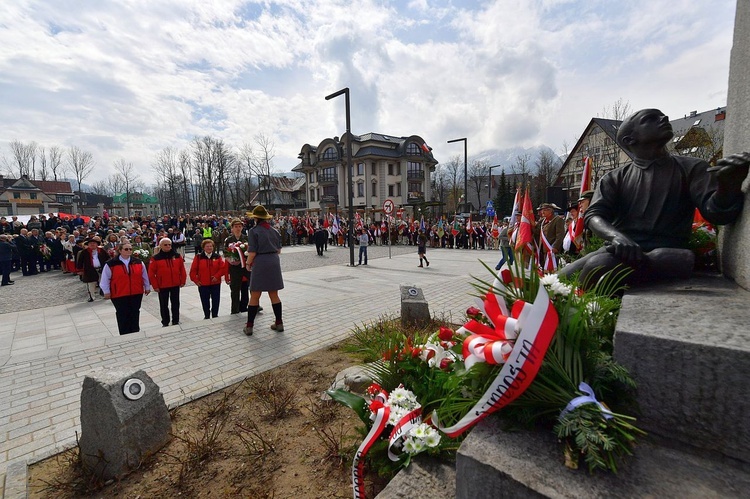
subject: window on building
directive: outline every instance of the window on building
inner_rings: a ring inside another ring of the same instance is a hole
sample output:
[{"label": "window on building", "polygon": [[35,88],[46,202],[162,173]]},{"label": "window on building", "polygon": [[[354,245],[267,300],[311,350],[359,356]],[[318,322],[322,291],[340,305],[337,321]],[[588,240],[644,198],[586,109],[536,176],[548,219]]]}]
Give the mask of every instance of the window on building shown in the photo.
[{"label": "window on building", "polygon": [[335,147],[330,147],[324,151],[323,158],[324,161],[333,161],[338,159],[338,155]]},{"label": "window on building", "polygon": [[371,166],[371,174],[373,175],[377,175],[377,163],[373,162]]},{"label": "window on building", "polygon": [[310,200],[311,202],[315,202],[316,200],[316,190],[313,188],[311,188],[310,191]]},{"label": "window on building", "polygon": [[414,142],[412,142],[408,144],[406,153],[410,156],[421,156],[422,154],[422,149]]},{"label": "window on building", "polygon": [[388,196],[390,197],[394,197],[395,195],[395,187],[393,184],[389,184],[388,187]]},{"label": "window on building", "polygon": [[319,182],[329,182],[336,181],[337,177],[336,172],[336,168],[334,167],[323,168],[318,177]]},{"label": "window on building", "polygon": [[315,173],[314,171],[309,173],[309,182],[312,183],[310,184],[315,183]]},{"label": "window on building", "polygon": [[365,174],[365,164],[363,163],[358,163],[357,166],[357,175],[361,175],[360,176]]},{"label": "window on building", "polygon": [[333,185],[328,185],[323,187],[323,196],[336,196],[337,194],[337,186]]},{"label": "window on building", "polygon": [[396,196],[400,196],[402,195],[401,182],[399,182],[395,184],[396,186]]},{"label": "window on building", "polygon": [[30,199],[34,200],[37,199],[37,194],[35,193],[30,193]]},{"label": "window on building", "polygon": [[364,189],[365,185],[365,183],[361,181],[359,182],[357,182],[357,197],[364,197],[365,195]]},{"label": "window on building", "polygon": [[424,179],[424,172],[422,168],[422,163],[417,162],[413,162],[409,161],[411,162],[407,162],[407,179]]},{"label": "window on building", "polygon": [[394,165],[389,163],[388,166],[388,175],[394,175]]},{"label": "window on building", "polygon": [[418,193],[421,197],[422,191],[422,182],[413,182],[413,181],[408,183],[408,189],[410,193]]},{"label": "window on building", "polygon": [[377,181],[373,180],[371,186],[372,187],[371,192],[371,196],[373,197],[377,197]]},{"label": "window on building", "polygon": [[18,192],[14,192],[13,195],[13,199],[19,199],[21,198],[21,194]]},{"label": "window on building", "polygon": [[400,163],[397,163],[395,166],[395,174],[396,176],[400,176],[401,174]]}]

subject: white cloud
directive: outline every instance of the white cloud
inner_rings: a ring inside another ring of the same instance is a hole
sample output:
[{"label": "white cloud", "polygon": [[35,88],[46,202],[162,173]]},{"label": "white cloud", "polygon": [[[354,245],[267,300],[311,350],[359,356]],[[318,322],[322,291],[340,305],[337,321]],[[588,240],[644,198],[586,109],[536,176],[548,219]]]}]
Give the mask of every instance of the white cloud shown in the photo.
[{"label": "white cloud", "polygon": [[457,152],[446,140],[468,136],[470,155],[485,149],[542,144],[558,149],[564,139],[571,143],[590,119],[621,96],[635,108],[654,105],[672,114],[724,106],[735,2],[728,0],[713,2],[646,0],[627,2],[556,0],[475,2],[448,0],[413,0],[407,3],[382,0],[298,0],[245,2],[238,0],[156,0],[133,2],[77,2],[17,0],[0,11],[0,90],[5,98],[0,110],[0,153],[7,154],[7,142],[14,139],[46,145],[76,145],[92,152],[99,166],[91,181],[112,174],[111,163],[120,158],[132,161],[147,181],[152,181],[150,163],[165,146],[184,148],[192,136],[213,135],[238,148],[261,132],[275,141],[277,168],[287,170],[296,164],[300,146],[344,132],[343,98],[325,102],[324,96],[346,86],[351,88],[353,133],[376,131],[396,135],[418,134],[425,138],[440,160]]}]

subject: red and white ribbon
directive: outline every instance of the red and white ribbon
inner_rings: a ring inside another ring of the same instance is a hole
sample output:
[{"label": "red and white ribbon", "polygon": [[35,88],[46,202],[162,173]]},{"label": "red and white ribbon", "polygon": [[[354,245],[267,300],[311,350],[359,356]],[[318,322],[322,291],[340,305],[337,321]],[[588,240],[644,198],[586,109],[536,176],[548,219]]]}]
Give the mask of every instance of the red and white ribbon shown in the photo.
[{"label": "red and white ribbon", "polygon": [[399,461],[399,456],[392,452],[392,447],[397,443],[414,428],[420,425],[422,421],[421,415],[422,411],[421,407],[417,407],[402,417],[395,425],[389,437],[388,456],[391,461]]},{"label": "red and white ribbon", "polygon": [[390,408],[384,404],[387,399],[385,392],[380,392],[376,397],[371,404],[371,408],[376,407],[375,411],[375,418],[372,428],[359,447],[354,457],[352,467],[352,475],[353,495],[354,499],[365,499],[364,468],[364,458],[385,428],[388,422],[390,414]]},{"label": "red and white ribbon", "polygon": [[509,404],[524,392],[532,382],[540,368],[559,321],[557,313],[544,287],[540,284],[538,292],[533,304],[525,304],[519,314],[517,322],[520,332],[510,355],[492,384],[475,405],[461,420],[451,427],[445,427],[440,424],[437,412],[433,412],[430,417],[434,425],[444,433],[453,438],[459,435],[488,415]]}]

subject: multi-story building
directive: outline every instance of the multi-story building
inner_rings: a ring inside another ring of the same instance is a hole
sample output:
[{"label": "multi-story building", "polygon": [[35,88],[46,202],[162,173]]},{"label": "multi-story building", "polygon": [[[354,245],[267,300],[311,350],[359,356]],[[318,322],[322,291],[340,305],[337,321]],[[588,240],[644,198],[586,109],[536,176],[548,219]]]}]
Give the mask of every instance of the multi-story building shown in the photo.
[{"label": "multi-story building", "polygon": [[[438,163],[433,156],[431,150],[420,136],[397,137],[375,133],[369,133],[362,135],[352,135],[352,163],[353,207],[369,216],[380,211],[384,201],[390,199],[410,215],[415,215],[416,208],[431,199],[430,184],[430,174]],[[306,191],[308,211],[322,215],[337,212],[344,213],[348,208],[346,165],[346,137],[325,138],[316,146],[304,144],[299,155],[301,162],[292,171],[304,173],[307,182]]]},{"label": "multi-story building", "polygon": [[[592,159],[591,185],[593,189],[604,174],[629,162],[632,158],[628,152],[620,147],[616,142],[617,131],[622,121],[599,118],[592,118],[560,169],[554,185],[562,188],[569,203],[575,202],[579,195],[585,157]],[[712,164],[722,156],[723,132],[726,107],[699,113],[694,111],[683,117],[671,120],[674,136],[667,148],[674,154],[701,158]]]},{"label": "multi-story building", "polygon": [[0,175],[0,214],[15,215],[27,215],[54,212],[74,212],[74,195],[69,181],[53,181],[31,180],[25,175],[18,179],[6,178]]}]

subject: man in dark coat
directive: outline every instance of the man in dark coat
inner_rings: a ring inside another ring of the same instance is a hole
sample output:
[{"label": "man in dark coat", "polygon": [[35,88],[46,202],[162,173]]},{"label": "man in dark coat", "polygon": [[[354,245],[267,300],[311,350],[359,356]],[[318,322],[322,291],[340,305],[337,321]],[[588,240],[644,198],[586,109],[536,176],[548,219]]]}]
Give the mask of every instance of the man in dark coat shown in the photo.
[{"label": "man in dark coat", "polygon": [[324,247],[326,244],[328,236],[327,230],[322,227],[318,227],[315,232],[313,238],[316,248],[317,253],[319,256],[323,256]]}]

